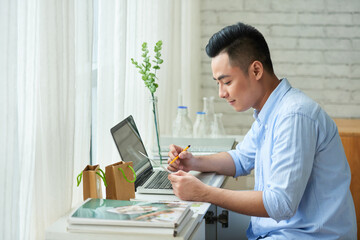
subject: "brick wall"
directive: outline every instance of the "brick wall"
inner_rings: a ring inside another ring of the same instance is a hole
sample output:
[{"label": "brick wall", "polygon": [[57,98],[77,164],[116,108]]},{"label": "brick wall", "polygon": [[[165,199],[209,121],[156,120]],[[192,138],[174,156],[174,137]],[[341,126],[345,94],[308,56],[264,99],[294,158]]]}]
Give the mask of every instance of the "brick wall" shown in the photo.
[{"label": "brick wall", "polygon": [[275,74],[280,78],[287,77],[293,87],[299,88],[316,101],[326,110],[331,117],[360,118],[360,0],[310,0],[296,1],[274,0],[270,1],[266,0],[201,0],[201,36],[202,40],[201,49],[202,71],[200,103],[203,96],[215,96],[215,111],[224,113],[223,120],[227,134],[245,134],[253,123],[252,109],[242,113],[237,113],[223,100],[218,97],[217,86],[213,80],[210,65],[210,60],[205,53],[204,49],[211,35],[226,26],[240,21],[252,25],[262,32],[268,43],[273,62]]}]

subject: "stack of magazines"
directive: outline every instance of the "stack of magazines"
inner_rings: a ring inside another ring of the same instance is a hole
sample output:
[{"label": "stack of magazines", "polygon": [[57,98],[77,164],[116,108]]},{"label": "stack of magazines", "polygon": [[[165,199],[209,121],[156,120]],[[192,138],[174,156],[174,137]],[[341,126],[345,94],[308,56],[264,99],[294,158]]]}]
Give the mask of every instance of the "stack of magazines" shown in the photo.
[{"label": "stack of magazines", "polygon": [[155,202],[143,201],[128,201],[104,199],[88,199],[70,215],[67,228],[69,232],[103,233],[154,234],[162,234],[176,236],[180,233],[186,224],[194,214],[190,207],[191,203],[172,201],[159,201]]}]

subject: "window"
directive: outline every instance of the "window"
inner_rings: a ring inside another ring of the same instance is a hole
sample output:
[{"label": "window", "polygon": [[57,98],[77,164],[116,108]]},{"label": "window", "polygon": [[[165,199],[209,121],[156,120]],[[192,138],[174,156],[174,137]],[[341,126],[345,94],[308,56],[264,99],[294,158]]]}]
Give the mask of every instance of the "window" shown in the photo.
[{"label": "window", "polygon": [[98,68],[97,70],[98,64],[97,65],[98,55],[98,0],[93,0],[93,33],[92,68],[92,95],[91,110],[92,114],[91,119],[91,135],[90,158],[90,165],[96,164],[97,163],[96,154],[96,149],[97,139],[96,135],[97,123],[97,79]]}]

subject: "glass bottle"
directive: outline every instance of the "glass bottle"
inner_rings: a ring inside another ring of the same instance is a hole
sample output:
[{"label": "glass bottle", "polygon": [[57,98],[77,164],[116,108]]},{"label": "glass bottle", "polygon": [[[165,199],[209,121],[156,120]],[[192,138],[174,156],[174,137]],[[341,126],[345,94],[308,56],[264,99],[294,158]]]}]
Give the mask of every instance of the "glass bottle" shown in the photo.
[{"label": "glass bottle", "polygon": [[193,129],[193,136],[196,138],[200,138],[207,137],[209,132],[208,126],[206,120],[206,113],[204,112],[197,112],[196,118]]},{"label": "glass bottle", "polygon": [[178,106],[177,113],[177,115],[174,122],[173,121],[172,136],[175,137],[192,137],[193,129],[191,120],[188,115],[188,110],[187,106]]},{"label": "glass bottle", "polygon": [[207,127],[209,130],[209,136],[211,133],[211,126],[213,125],[214,119],[214,97],[212,96],[210,97],[204,97],[203,100],[203,112],[207,113],[206,114],[206,123]]},{"label": "glass bottle", "polygon": [[225,130],[223,125],[222,118],[223,114],[221,113],[218,113],[214,114],[214,121],[212,125],[211,132],[211,137],[212,137],[216,138],[225,136]]}]

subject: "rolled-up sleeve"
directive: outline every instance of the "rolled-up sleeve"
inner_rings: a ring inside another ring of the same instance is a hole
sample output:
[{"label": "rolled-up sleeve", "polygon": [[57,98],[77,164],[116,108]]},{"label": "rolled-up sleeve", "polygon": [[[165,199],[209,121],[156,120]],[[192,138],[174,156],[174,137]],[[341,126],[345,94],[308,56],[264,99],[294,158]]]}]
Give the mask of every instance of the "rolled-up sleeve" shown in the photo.
[{"label": "rolled-up sleeve", "polygon": [[270,174],[263,191],[263,200],[265,208],[270,217],[278,222],[284,220],[291,218],[295,214],[303,195],[311,173],[316,149],[317,129],[316,123],[310,118],[303,114],[289,114],[279,119],[274,127],[273,151],[271,155],[271,159]]}]

